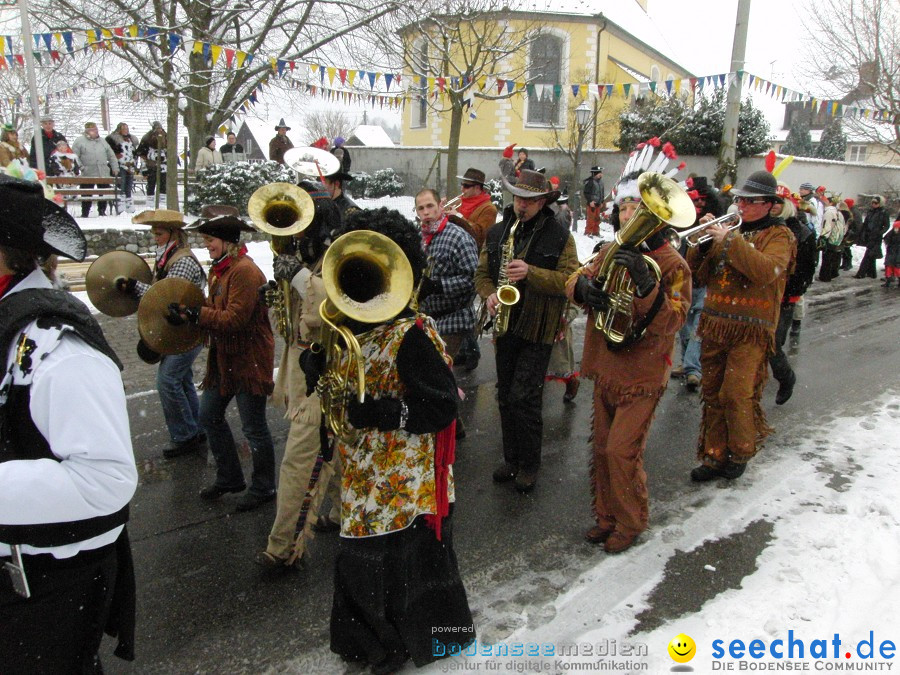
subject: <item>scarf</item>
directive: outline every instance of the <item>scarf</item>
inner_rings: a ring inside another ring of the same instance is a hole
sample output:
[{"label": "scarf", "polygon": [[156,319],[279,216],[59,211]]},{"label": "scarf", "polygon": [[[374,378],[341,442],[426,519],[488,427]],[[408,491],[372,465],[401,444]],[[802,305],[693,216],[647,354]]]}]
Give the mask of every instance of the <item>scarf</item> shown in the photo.
[{"label": "scarf", "polygon": [[486,192],[482,192],[478,195],[473,197],[463,197],[460,205],[458,209],[459,213],[465,218],[468,219],[476,208],[485,202],[490,200],[490,194]]},{"label": "scarf", "polygon": [[11,274],[7,275],[0,276],[0,299],[4,296],[13,283],[12,283],[16,276]]},{"label": "scarf", "polygon": [[429,223],[423,221],[421,226],[425,250],[429,247],[431,242],[436,235],[443,231],[447,224],[448,220],[447,215],[444,215],[441,220]]},{"label": "scarf", "polygon": [[235,257],[226,254],[213,261],[212,266],[211,273],[214,277],[219,278],[228,270],[233,263],[235,259],[246,255],[248,252],[246,245],[242,245]]},{"label": "scarf", "polygon": [[177,248],[177,241],[172,240],[165,248],[156,250],[156,263],[157,269],[162,270],[165,266]]}]

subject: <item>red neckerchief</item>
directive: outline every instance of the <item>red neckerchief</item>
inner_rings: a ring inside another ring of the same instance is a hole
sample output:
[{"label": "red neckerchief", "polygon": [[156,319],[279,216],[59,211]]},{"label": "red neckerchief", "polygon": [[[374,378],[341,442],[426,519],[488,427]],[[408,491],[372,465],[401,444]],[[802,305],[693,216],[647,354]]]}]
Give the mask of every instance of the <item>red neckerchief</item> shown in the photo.
[{"label": "red neckerchief", "polygon": [[216,278],[220,278],[230,267],[233,263],[235,259],[246,255],[248,251],[246,245],[242,245],[238,253],[234,256],[226,255],[216,261],[214,261],[211,272]]},{"label": "red neckerchief", "polygon": [[6,275],[0,276],[0,299],[4,296],[9,288],[15,276],[10,274],[11,275]]},{"label": "red neckerchief", "polygon": [[442,232],[446,226],[448,221],[448,218],[445,214],[436,228],[429,228],[426,231],[426,227],[423,222],[422,229],[422,234],[425,248],[427,249],[434,237]]},{"label": "red neckerchief", "polygon": [[460,206],[458,208],[459,213],[465,218],[468,219],[473,211],[479,206],[485,202],[490,200],[490,194],[486,192],[482,192],[478,195],[473,197],[462,197]]},{"label": "red neckerchief", "polygon": [[164,269],[165,266],[178,247],[177,241],[171,241],[167,246],[158,260],[156,264],[158,269],[160,270]]}]

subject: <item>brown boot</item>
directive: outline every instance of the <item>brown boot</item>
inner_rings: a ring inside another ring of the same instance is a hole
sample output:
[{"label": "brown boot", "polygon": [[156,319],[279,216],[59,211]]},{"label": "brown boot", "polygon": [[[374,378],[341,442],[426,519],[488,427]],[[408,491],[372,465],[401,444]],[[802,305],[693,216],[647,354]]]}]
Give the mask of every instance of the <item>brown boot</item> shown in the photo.
[{"label": "brown boot", "polygon": [[622,552],[631,547],[635,542],[639,534],[628,535],[617,531],[610,534],[605,543],[604,548],[607,553],[614,554]]},{"label": "brown boot", "polygon": [[586,532],[584,536],[585,540],[592,544],[601,544],[607,541],[607,540],[614,531],[614,529],[608,529],[596,524]]}]

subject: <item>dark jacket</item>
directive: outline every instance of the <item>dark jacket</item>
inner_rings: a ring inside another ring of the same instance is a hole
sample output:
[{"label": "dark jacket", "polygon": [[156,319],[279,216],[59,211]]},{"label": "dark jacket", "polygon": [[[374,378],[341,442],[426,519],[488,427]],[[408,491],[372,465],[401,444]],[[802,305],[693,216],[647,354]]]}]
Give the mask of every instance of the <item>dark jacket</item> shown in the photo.
[{"label": "dark jacket", "polygon": [[586,203],[596,202],[598,205],[603,202],[606,195],[606,191],[602,179],[598,181],[591,177],[584,180],[583,191],[584,199]]},{"label": "dark jacket", "polygon": [[794,272],[788,278],[783,297],[782,304],[788,304],[791,298],[795,298],[804,295],[812,281],[818,264],[819,252],[816,243],[816,235],[796,218],[787,218],[785,223],[794,235],[797,241],[797,260]]},{"label": "dark jacket", "polygon": [[861,231],[861,237],[859,243],[866,246],[867,250],[874,253],[881,253],[881,247],[882,239],[886,233],[890,226],[888,213],[884,207],[871,209],[866,216]]},{"label": "dark jacket", "polygon": [[884,262],[886,267],[900,267],[900,228],[892,227],[883,239],[887,248],[886,256]]},{"label": "dark jacket", "polygon": [[[50,156],[55,149],[58,142],[62,140],[67,140],[65,136],[54,129],[52,135],[48,137],[42,129],[40,134],[43,146],[44,162],[45,169],[50,169]],[[33,167],[37,167],[34,141],[32,140],[29,156],[29,164]]]}]

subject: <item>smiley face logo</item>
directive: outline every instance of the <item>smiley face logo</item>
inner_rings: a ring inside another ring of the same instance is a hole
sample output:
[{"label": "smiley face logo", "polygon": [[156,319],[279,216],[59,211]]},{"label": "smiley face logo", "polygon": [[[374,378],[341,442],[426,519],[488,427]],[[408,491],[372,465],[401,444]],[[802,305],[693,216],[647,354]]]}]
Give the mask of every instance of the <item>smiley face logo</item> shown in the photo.
[{"label": "smiley face logo", "polygon": [[668,653],[673,660],[679,663],[687,663],[693,658],[696,652],[696,645],[693,639],[689,636],[685,634],[679,634],[671,640],[668,645]]}]

